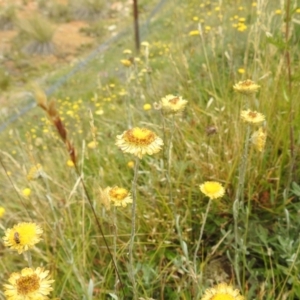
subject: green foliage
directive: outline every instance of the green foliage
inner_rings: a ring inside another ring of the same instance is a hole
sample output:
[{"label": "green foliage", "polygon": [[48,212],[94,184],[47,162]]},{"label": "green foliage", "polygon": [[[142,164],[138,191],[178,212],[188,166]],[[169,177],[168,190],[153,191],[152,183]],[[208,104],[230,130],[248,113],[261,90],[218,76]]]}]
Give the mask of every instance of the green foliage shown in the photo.
[{"label": "green foliage", "polygon": [[0,86],[1,90],[7,90],[11,83],[11,77],[8,73],[8,72],[3,69],[0,69]]}]

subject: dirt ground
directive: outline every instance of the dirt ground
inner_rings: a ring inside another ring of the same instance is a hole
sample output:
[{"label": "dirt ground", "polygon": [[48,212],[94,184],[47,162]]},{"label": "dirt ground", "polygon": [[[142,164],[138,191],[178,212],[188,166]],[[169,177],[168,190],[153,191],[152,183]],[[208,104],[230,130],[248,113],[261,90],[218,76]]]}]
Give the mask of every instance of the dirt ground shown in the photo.
[{"label": "dirt ground", "polygon": [[[96,43],[94,38],[83,34],[80,30],[83,28],[88,27],[88,23],[83,21],[71,21],[66,23],[53,24],[55,29],[53,41],[56,47],[58,54],[56,55],[42,56],[30,56],[26,57],[27,63],[33,65],[37,65],[44,64],[53,66],[53,69],[60,67],[64,64],[70,63],[78,58],[78,56],[85,54],[79,49],[92,48]],[[11,76],[18,76],[20,71],[15,65],[13,60],[6,60],[5,58],[6,54],[10,52],[13,39],[18,33],[18,29],[14,28],[14,30],[0,31],[0,67],[4,69]],[[38,1],[14,0],[0,0],[0,12],[7,4],[14,5],[17,9],[17,15],[18,19],[27,18],[31,16],[38,11]],[[22,90],[22,84],[19,84],[15,87],[10,87],[8,91],[1,91],[0,96],[0,119],[5,118],[8,113],[8,107],[12,105],[16,99],[24,97]],[[129,14],[131,7],[131,1],[110,1],[110,10],[114,11],[119,17],[123,14]],[[54,0],[63,4],[65,4],[69,1],[68,0]],[[108,34],[114,34],[113,31]],[[17,100],[19,104],[21,102]]]}]

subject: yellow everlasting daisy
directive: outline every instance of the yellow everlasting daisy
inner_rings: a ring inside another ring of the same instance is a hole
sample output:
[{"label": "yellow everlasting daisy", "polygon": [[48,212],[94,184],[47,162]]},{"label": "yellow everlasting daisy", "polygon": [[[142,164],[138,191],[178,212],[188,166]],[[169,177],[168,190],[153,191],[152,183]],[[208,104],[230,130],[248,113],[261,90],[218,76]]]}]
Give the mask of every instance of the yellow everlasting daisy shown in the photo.
[{"label": "yellow everlasting daisy", "polygon": [[247,80],[238,82],[238,83],[233,86],[234,90],[240,93],[250,95],[248,94],[253,94],[257,92],[259,90],[260,86],[254,83],[252,80],[248,79]]},{"label": "yellow everlasting daisy", "polygon": [[262,114],[258,112],[254,111],[252,111],[248,109],[249,110],[245,110],[241,111],[241,119],[245,122],[251,123],[253,124],[257,124],[261,123],[265,120],[265,116]]},{"label": "yellow everlasting daisy", "polygon": [[6,230],[3,239],[5,246],[13,249],[18,251],[19,254],[23,253],[23,252],[28,250],[41,240],[40,236],[43,232],[43,231],[37,224],[28,222],[29,223],[20,223],[16,225],[12,228]]},{"label": "yellow everlasting daisy", "polygon": [[28,198],[31,194],[31,189],[29,188],[24,188],[22,191],[23,196],[26,198]]},{"label": "yellow everlasting daisy", "polygon": [[251,141],[256,149],[260,152],[262,152],[264,150],[266,141],[266,137],[267,137],[265,132],[264,132],[263,128],[259,128],[258,131],[256,131],[252,134],[251,139]]},{"label": "yellow everlasting daisy", "polygon": [[123,59],[119,61],[126,67],[130,67],[132,64],[133,63],[129,60],[127,59]]},{"label": "yellow everlasting daisy", "polygon": [[4,216],[5,212],[5,208],[1,206],[0,207],[0,218],[2,218]]},{"label": "yellow everlasting daisy", "polygon": [[9,284],[3,284],[4,292],[6,299],[11,300],[39,300],[50,299],[46,296],[54,289],[50,285],[55,281],[50,279],[48,275],[49,271],[45,271],[39,267],[35,269],[30,268],[26,268],[22,269],[20,273],[15,272],[11,274],[8,280]]},{"label": "yellow everlasting daisy", "polygon": [[216,286],[212,288],[206,290],[205,293],[200,300],[242,300],[246,299],[244,297],[240,295],[240,291],[236,289],[233,289],[233,287],[228,285],[225,283],[221,283]]},{"label": "yellow everlasting daisy", "polygon": [[185,109],[186,105],[188,102],[187,100],[183,100],[181,96],[175,96],[171,94],[167,95],[161,99],[161,107],[164,113],[169,114],[175,114],[180,113]]},{"label": "yellow everlasting daisy", "polygon": [[136,127],[126,131],[122,134],[117,136],[116,145],[125,153],[130,153],[140,158],[140,159],[146,154],[151,155],[157,153],[161,150],[163,143],[162,139],[158,137],[155,133],[150,130],[143,128]]},{"label": "yellow everlasting daisy", "polygon": [[200,185],[200,189],[202,193],[209,197],[211,199],[215,199],[223,197],[225,193],[225,189],[224,188],[220,183],[212,181],[208,181]]},{"label": "yellow everlasting daisy", "polygon": [[121,206],[126,208],[127,204],[132,203],[132,200],[130,192],[124,188],[121,188],[117,186],[116,186],[112,188],[111,187],[107,187],[102,191],[101,192],[101,200],[108,210],[109,209],[111,204],[118,207]]}]

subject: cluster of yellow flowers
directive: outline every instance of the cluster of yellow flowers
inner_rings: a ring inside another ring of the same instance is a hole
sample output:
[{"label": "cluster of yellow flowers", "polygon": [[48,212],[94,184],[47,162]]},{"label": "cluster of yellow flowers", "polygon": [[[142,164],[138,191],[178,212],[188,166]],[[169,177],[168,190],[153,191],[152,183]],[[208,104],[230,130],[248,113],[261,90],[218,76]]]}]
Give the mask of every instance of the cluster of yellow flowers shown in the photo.
[{"label": "cluster of yellow flowers", "polygon": [[[49,271],[39,267],[35,268],[29,267],[23,269],[19,272],[15,272],[11,274],[8,280],[8,283],[3,285],[4,289],[4,294],[8,300],[24,299],[33,300],[41,299],[42,300],[48,299],[47,295],[54,289],[50,285],[55,281],[51,279],[50,280]],[[5,236],[3,237],[4,245],[18,252],[18,254],[26,253],[30,256],[29,250],[33,248],[41,239],[41,236],[43,232],[42,228],[37,224],[30,222],[24,222],[13,226],[5,231]]]},{"label": "cluster of yellow flowers", "polygon": [[[257,125],[261,125],[265,120],[265,116],[262,114],[256,111],[252,111],[248,109],[246,110],[241,111],[241,116],[240,114],[242,121],[243,121],[250,124],[254,126]],[[249,95],[254,94],[259,90],[260,86],[256,84],[255,84],[252,80],[248,79],[244,81],[241,81],[233,86],[234,90],[245,95]],[[257,131],[253,132],[252,136],[251,137],[251,141],[255,148],[260,152],[264,151],[267,136],[265,131],[263,127],[259,127]]]}]

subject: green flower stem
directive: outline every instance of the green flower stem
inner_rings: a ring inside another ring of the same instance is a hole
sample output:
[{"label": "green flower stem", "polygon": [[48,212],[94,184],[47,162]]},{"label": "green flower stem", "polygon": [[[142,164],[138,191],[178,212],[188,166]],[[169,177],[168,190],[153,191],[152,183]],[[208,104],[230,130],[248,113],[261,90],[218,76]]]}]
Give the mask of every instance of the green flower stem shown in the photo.
[{"label": "green flower stem", "polygon": [[23,251],[24,258],[27,262],[29,267],[32,268],[32,258],[31,254],[29,250],[28,250],[24,252]]},{"label": "green flower stem", "polygon": [[[116,211],[116,207],[114,205],[113,210],[113,244],[113,257],[115,262],[117,267],[117,236],[118,232],[117,223]],[[114,288],[116,294],[118,284],[119,282],[117,274],[117,270],[115,270],[116,274],[116,279]]]},{"label": "green flower stem", "polygon": [[169,204],[171,207],[173,212],[174,218],[175,216],[175,206],[173,198],[172,187],[171,169],[172,161],[172,154],[173,142],[173,138],[175,129],[175,125],[174,114],[172,117],[171,133],[170,138],[168,145],[167,152],[167,180],[169,188]]},{"label": "green flower stem", "polygon": [[134,263],[133,252],[135,235],[136,217],[136,212],[137,192],[137,183],[139,164],[139,158],[137,157],[135,161],[134,174],[134,178],[132,184],[132,201],[133,199],[132,206],[132,224],[130,241],[129,246],[129,273],[132,284],[133,290],[133,299],[136,300],[138,299],[138,297],[135,278],[134,273]]},{"label": "green flower stem", "polygon": [[199,237],[197,242],[193,260],[194,268],[195,273],[197,274],[197,256],[200,246],[204,230],[204,229],[206,222],[207,217],[209,212],[212,200],[210,198],[206,209],[205,215],[204,213],[202,225],[200,231]]},{"label": "green flower stem", "polygon": [[238,229],[239,213],[240,208],[244,209],[244,189],[248,157],[248,152],[250,136],[250,124],[247,125],[245,141],[242,157],[239,169],[238,186],[234,203],[233,204],[234,229],[235,249],[234,264],[234,268],[238,284],[240,289],[242,289],[239,270],[239,241],[240,241]]}]

